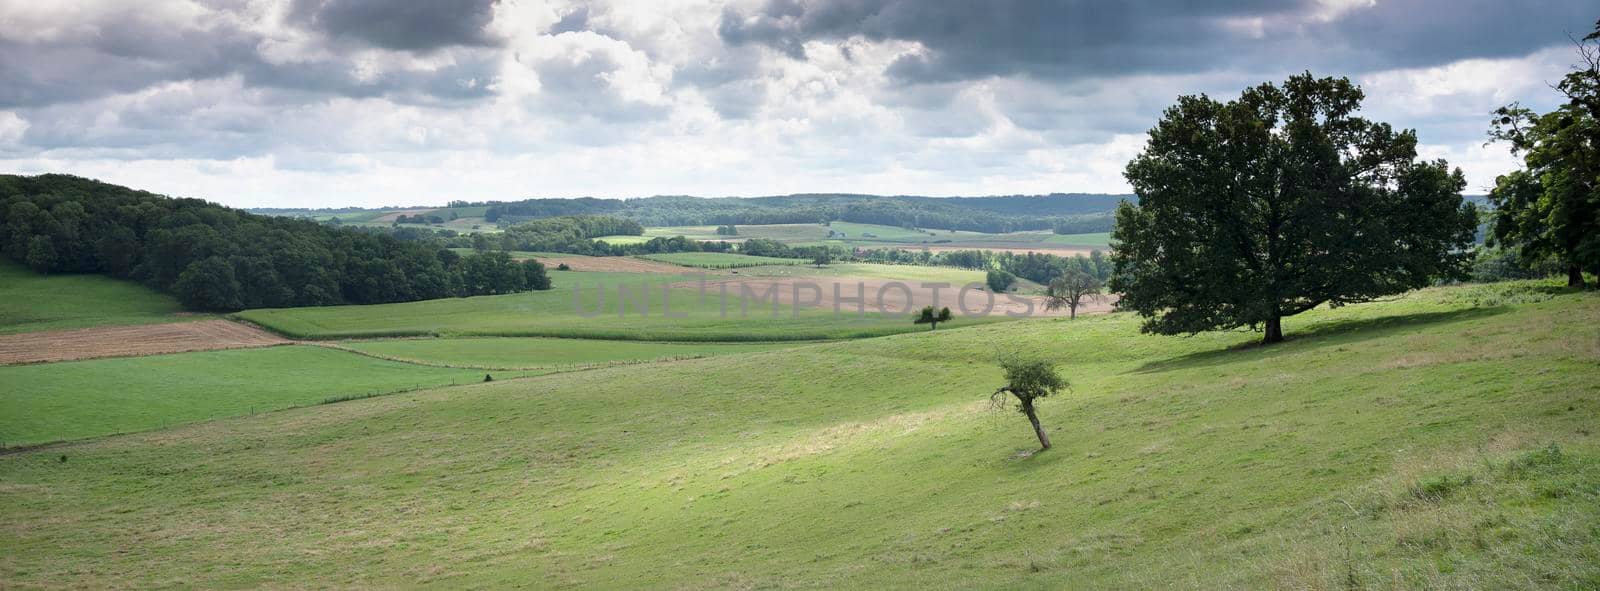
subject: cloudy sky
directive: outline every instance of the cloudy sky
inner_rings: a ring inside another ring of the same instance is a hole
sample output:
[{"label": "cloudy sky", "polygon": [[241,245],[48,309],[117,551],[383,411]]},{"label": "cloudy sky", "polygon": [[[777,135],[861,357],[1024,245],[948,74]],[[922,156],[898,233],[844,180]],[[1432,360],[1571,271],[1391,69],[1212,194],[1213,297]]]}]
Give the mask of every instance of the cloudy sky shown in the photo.
[{"label": "cloudy sky", "polygon": [[754,195],[811,192],[953,195],[1127,191],[1120,172],[1164,107],[1188,92],[1230,98],[1245,86],[1303,71],[1350,76],[1367,89],[1367,116],[1418,130],[1428,156],[1444,156],[1467,171],[1470,192],[1480,192],[1513,163],[1501,146],[1482,147],[1489,110],[1515,99],[1540,108],[1555,101],[1549,87],[1573,62],[1570,33],[1582,37],[1600,16],[1592,0],[994,0],[431,0],[0,0],[0,172],[68,172],[175,195],[201,197],[237,206],[314,206],[416,204],[539,196]]}]

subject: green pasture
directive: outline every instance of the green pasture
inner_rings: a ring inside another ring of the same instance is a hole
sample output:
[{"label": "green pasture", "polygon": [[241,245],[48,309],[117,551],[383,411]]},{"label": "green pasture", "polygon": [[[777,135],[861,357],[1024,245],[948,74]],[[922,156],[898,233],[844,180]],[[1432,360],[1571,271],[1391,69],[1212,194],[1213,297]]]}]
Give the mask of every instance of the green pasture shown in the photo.
[{"label": "green pasture", "polygon": [[419,388],[482,381],[484,371],[430,367],[383,360],[316,346],[280,346],[272,347],[0,367],[0,440],[0,444],[11,446],[164,428],[195,421],[264,412],[287,407],[315,404],[333,398],[374,395]]},{"label": "green pasture", "polygon": [[577,339],[525,338],[495,338],[439,338],[354,341],[342,346],[381,357],[422,363],[477,368],[568,369],[620,363],[707,357],[717,355],[765,351],[796,346],[791,343],[705,343],[609,341]]},{"label": "green pasture", "polygon": [[[714,286],[702,294],[694,277],[654,273],[551,272],[554,289],[548,291],[376,305],[247,310],[235,316],[295,338],[328,339],[418,336],[527,336],[659,341],[785,341],[857,338],[921,330],[906,316],[836,314],[830,309],[800,308],[763,302],[732,289],[724,299]],[[1002,320],[1002,318],[958,320],[951,326]]]},{"label": "green pasture", "polygon": [[670,253],[642,255],[641,258],[688,267],[719,269],[726,268],[738,268],[768,265],[799,265],[810,264],[809,260],[746,255],[731,253],[707,252],[680,252]]},{"label": "green pasture", "polygon": [[[497,588],[1287,588],[1593,588],[1600,584],[1599,346],[1591,329],[1600,319],[1600,295],[1525,283],[1427,290],[1390,301],[1308,312],[1285,321],[1289,342],[1262,348],[1252,332],[1216,332],[1188,338],[1142,335],[1130,315],[1029,320],[753,353],[539,376],[281,411],[0,456],[0,578],[11,587],[368,587]],[[1073,388],[1039,405],[1056,447],[1040,454],[1025,419],[1007,408],[991,409],[988,395],[1001,383],[996,354],[1040,356],[1057,361]],[[299,382],[299,362],[259,379]]]},{"label": "green pasture", "polygon": [[100,275],[41,275],[4,258],[0,258],[0,334],[119,325],[151,324],[211,317],[209,315],[184,313],[182,307],[172,298],[149,289],[135,282],[123,281]]}]

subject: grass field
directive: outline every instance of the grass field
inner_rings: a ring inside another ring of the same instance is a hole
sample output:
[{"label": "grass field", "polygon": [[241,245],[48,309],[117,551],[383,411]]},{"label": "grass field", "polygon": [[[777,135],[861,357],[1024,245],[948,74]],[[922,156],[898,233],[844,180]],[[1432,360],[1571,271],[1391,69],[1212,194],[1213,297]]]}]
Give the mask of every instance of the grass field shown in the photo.
[{"label": "grass field", "polygon": [[[906,241],[913,242],[950,237],[951,233],[947,231],[940,231],[916,229],[910,229],[893,226],[870,224],[862,224],[836,221],[830,224],[828,228],[845,235],[845,240],[861,240]],[[975,233],[959,232],[957,234],[971,235]],[[869,238],[865,234],[872,234],[874,238]]]},{"label": "grass field", "polygon": [[641,255],[642,258],[688,267],[719,269],[752,267],[766,265],[798,265],[809,264],[808,260],[711,252],[680,252],[672,253]]},{"label": "grass field", "polygon": [[773,224],[769,225],[737,225],[738,236],[723,236],[715,233],[715,226],[652,227],[645,229],[645,237],[667,237],[682,236],[692,239],[709,241],[758,238],[765,238],[785,242],[820,240],[827,237],[829,227],[818,224]]},{"label": "grass field", "polygon": [[595,238],[595,240],[620,245],[645,243],[652,239],[652,236],[616,235]]},{"label": "grass field", "polygon": [[441,339],[406,339],[350,342],[343,346],[378,356],[403,360],[464,367],[532,369],[559,369],[617,363],[670,359],[685,359],[727,354],[757,352],[795,346],[789,343],[676,343],[530,338],[445,338]]},{"label": "grass field", "polygon": [[426,367],[371,358],[353,353],[312,346],[285,346],[257,349],[202,352],[18,366],[0,368],[0,436],[0,443],[10,446],[162,428],[183,423],[318,403],[330,398],[373,394],[483,380],[483,371]]},{"label": "grass field", "polygon": [[1109,249],[1110,237],[1110,232],[1100,233],[1070,234],[1061,235],[1051,234],[1040,241],[1045,244],[1104,247]]},{"label": "grass field", "polygon": [[211,317],[207,315],[182,314],[182,308],[173,298],[148,289],[136,283],[97,275],[41,275],[11,261],[0,257],[0,334],[117,325],[149,324]]},{"label": "grass field", "polygon": [[317,221],[327,222],[337,218],[343,223],[363,223],[370,222],[379,217],[387,215],[388,211],[378,210],[370,210],[368,211],[355,211],[339,213],[330,213],[302,212],[296,217],[308,217]]},{"label": "grass field", "polygon": [[[742,310],[738,292],[730,292],[725,315],[722,300],[714,290],[703,298],[696,287],[666,288],[669,282],[689,282],[685,277],[667,274],[550,271],[555,288],[551,291],[378,305],[246,310],[236,316],[294,338],[326,339],[413,336],[517,336],[659,341],[783,341],[857,338],[923,330],[905,317],[868,313],[863,319],[850,314],[835,316],[831,309],[772,307],[751,302],[748,313]],[[641,315],[637,293],[649,293],[649,315]],[[623,303],[619,291],[625,285],[634,297]]]},{"label": "grass field", "polygon": [[[1600,296],[1524,285],[1430,290],[1391,302],[1315,311],[1285,321],[1291,341],[1270,348],[1250,345],[1258,335],[1223,332],[1182,338],[1141,335],[1128,315],[1027,321],[441,389],[219,421],[0,457],[0,579],[15,587],[286,587],[312,582],[333,587],[810,588],[1595,588],[1600,580],[1600,447],[1597,443]],[[1024,418],[986,405],[1001,376],[991,361],[996,349],[1050,356],[1073,381],[1073,391],[1040,404],[1057,447],[1039,455]]]}]

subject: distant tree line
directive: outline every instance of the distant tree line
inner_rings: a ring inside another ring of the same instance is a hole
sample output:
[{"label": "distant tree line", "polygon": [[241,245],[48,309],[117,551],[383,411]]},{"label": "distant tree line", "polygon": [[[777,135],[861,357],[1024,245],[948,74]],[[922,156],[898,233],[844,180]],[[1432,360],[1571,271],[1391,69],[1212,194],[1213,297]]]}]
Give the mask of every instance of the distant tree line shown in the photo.
[{"label": "distant tree line", "polygon": [[606,236],[642,236],[643,226],[632,220],[611,216],[590,216],[586,215],[538,219],[508,227],[497,235],[479,234],[443,239],[447,245],[459,247],[471,247],[479,251],[502,250],[567,253],[594,256],[624,256],[684,252],[732,252],[757,256],[830,261],[836,258],[849,258],[849,251],[842,247],[815,246],[795,247],[771,239],[753,238],[741,243],[693,240],[682,236],[668,237],[655,237],[643,242],[615,243],[595,239]]},{"label": "distant tree line", "polygon": [[1108,281],[1115,271],[1111,258],[1101,251],[1095,249],[1088,255],[1062,256],[1037,252],[1018,253],[982,250],[966,250],[934,252],[924,250],[874,249],[859,252],[848,258],[865,262],[935,266],[947,266],[979,270],[996,270],[1040,284],[1047,284],[1075,269],[1102,282]]},{"label": "distant tree line", "polygon": [[[427,215],[421,214],[409,215],[402,214],[397,216],[394,221],[395,224],[442,224],[446,221],[441,215]],[[455,219],[453,215],[451,219]]]},{"label": "distant tree line", "polygon": [[443,238],[445,244],[457,247],[470,247],[480,251],[492,250],[553,252],[594,256],[618,256],[672,252],[728,251],[730,247],[727,243],[715,242],[703,243],[680,237],[657,237],[642,243],[610,243],[595,239],[607,236],[637,236],[643,234],[643,226],[632,220],[612,216],[580,215],[538,219],[506,227],[503,231],[497,234],[476,234]]},{"label": "distant tree line", "polygon": [[41,273],[98,273],[137,281],[178,298],[187,308],[205,310],[381,303],[547,289],[551,286],[542,265],[532,261],[520,263],[503,254],[463,257],[432,241],[406,241],[384,234],[335,228],[307,220],[257,215],[195,199],[172,198],[68,175],[30,176],[0,175],[0,228],[4,229],[0,253]]},{"label": "distant tree line", "polygon": [[838,221],[907,227],[999,233],[1029,230],[1055,230],[1061,233],[1109,232],[1113,221],[1110,212],[1121,201],[1132,197],[1119,195],[1077,195],[1015,196],[974,198],[946,198],[836,194],[817,194],[746,198],[707,198],[664,196],[623,200],[586,198],[574,199],[530,199],[516,202],[468,204],[463,206],[487,206],[485,220],[504,225],[545,218],[577,216],[609,216],[630,219],[648,226],[793,224]]}]

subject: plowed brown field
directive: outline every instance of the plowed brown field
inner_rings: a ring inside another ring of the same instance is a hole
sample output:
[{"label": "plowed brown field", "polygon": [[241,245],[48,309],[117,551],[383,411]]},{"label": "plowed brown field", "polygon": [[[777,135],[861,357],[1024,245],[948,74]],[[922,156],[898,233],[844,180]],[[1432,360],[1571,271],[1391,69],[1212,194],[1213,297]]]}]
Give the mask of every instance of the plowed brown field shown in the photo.
[{"label": "plowed brown field", "polygon": [[567,264],[573,271],[600,272],[626,272],[684,274],[701,271],[667,263],[625,256],[616,256],[596,257],[577,255],[568,256],[544,256],[534,257],[550,269],[554,269],[561,264]]},{"label": "plowed brown field", "polygon": [[291,342],[286,339],[250,326],[226,320],[205,320],[199,321],[137,326],[112,327],[0,335],[0,365],[8,365],[109,357],[123,357],[207,350],[270,346]]}]

